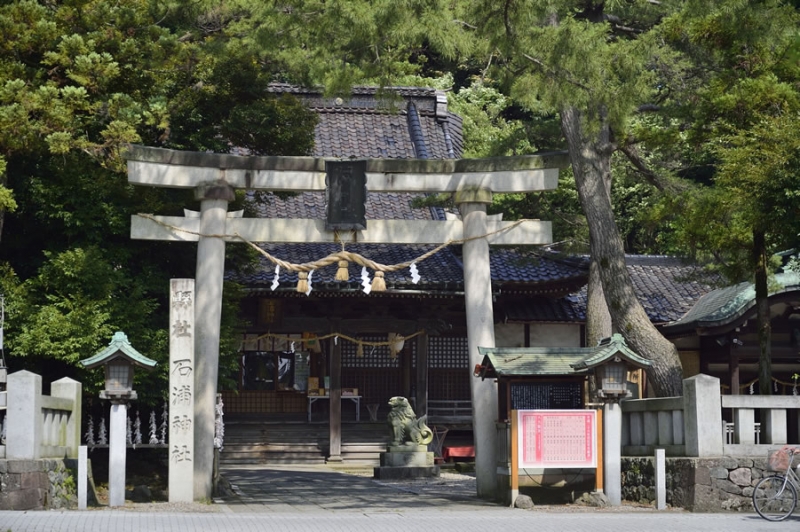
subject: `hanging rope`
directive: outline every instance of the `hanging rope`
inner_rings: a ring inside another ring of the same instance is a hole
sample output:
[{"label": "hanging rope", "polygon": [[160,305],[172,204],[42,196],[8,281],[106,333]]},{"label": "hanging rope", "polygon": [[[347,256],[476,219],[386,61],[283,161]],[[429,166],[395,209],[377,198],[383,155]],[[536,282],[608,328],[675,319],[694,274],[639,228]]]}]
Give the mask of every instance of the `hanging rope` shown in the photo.
[{"label": "hanging rope", "polygon": [[[408,336],[404,336],[397,334],[386,341],[369,341],[356,338],[337,332],[332,333],[300,340],[301,341],[319,341],[331,338],[342,339],[348,341],[357,345],[356,353],[356,357],[361,358],[364,356],[363,346],[378,347],[385,346],[390,348],[390,355],[393,360],[396,356],[397,352],[394,347],[398,343],[404,342],[422,334],[425,333],[425,329],[414,332]],[[248,338],[246,342],[257,342],[261,340],[270,338],[292,343],[297,342],[299,338],[269,333],[267,333],[254,338]]]},{"label": "hanging rope", "polygon": [[147,219],[172,231],[195,235],[199,237],[216,238],[226,238],[233,237],[248,245],[278,267],[300,274],[297,288],[297,292],[307,292],[309,288],[308,278],[301,273],[307,273],[332,264],[337,263],[336,281],[345,281],[349,279],[348,263],[352,262],[375,271],[371,289],[375,291],[382,291],[386,290],[385,279],[385,273],[398,271],[423,261],[451,245],[464,243],[492,236],[512,229],[529,220],[525,219],[518,220],[507,226],[485,234],[466,238],[449,240],[412,260],[390,265],[378,263],[357,253],[345,250],[345,244],[342,240],[342,250],[328,255],[315,261],[303,263],[294,263],[286,261],[272,255],[254,243],[236,233],[232,235],[216,234],[206,234],[177,227],[159,220],[151,214],[138,214],[143,218]]}]

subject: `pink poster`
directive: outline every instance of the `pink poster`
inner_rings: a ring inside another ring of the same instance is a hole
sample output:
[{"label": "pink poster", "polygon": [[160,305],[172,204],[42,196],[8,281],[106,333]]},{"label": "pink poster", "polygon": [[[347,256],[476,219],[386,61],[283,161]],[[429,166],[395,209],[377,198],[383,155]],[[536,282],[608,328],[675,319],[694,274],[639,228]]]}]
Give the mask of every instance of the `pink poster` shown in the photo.
[{"label": "pink poster", "polygon": [[596,410],[524,410],[518,412],[519,442],[519,468],[597,468],[597,449]]}]

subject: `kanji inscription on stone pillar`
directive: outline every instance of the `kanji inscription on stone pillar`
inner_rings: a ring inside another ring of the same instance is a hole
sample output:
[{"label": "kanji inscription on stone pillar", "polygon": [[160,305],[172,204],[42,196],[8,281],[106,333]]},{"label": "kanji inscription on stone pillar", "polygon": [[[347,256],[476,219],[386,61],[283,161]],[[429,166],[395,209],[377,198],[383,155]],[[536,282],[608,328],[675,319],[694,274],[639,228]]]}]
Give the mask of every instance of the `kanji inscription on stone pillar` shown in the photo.
[{"label": "kanji inscription on stone pillar", "polygon": [[193,425],[194,413],[194,321],[194,309],[195,291],[193,279],[172,279],[170,283],[170,333],[169,402],[169,502],[193,502],[193,475],[194,435]]}]

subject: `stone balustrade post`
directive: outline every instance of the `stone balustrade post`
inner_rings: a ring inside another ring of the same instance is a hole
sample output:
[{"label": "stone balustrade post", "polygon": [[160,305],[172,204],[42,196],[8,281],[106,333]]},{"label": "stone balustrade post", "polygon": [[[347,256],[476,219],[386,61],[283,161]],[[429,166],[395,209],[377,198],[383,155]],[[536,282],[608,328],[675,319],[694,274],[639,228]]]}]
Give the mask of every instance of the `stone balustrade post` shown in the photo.
[{"label": "stone balustrade post", "polygon": [[28,371],[24,370],[13,373],[8,376],[7,388],[8,396],[7,419],[7,436],[6,459],[22,460],[39,459],[41,455],[41,445],[43,434],[42,401],[41,395],[42,385],[41,376]]},{"label": "stone balustrade post", "polygon": [[67,449],[67,458],[78,458],[78,449],[80,445],[81,435],[82,397],[82,383],[66,377],[51,383],[51,396],[54,397],[67,399],[73,402],[73,408],[69,416],[66,427],[66,436],[64,444]]},{"label": "stone balustrade post", "polygon": [[704,374],[700,374],[684,380],[684,394],[683,398],[684,406],[684,431],[686,455],[690,457],[717,457],[722,455],[723,451],[722,411],[719,379]]}]

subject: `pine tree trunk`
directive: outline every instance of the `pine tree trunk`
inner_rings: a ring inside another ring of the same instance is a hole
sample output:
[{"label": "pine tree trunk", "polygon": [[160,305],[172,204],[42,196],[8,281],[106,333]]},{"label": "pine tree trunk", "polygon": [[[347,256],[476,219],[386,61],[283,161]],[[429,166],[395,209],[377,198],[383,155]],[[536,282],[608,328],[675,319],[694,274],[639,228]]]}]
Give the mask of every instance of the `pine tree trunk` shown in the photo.
[{"label": "pine tree trunk", "polygon": [[[610,337],[613,331],[612,322],[605,299],[598,262],[592,258],[590,264],[587,292],[586,331],[586,345],[590,347],[598,345],[599,341],[606,337]],[[602,176],[604,190],[611,204],[611,176],[610,171]]]},{"label": "pine tree trunk", "polygon": [[591,260],[589,273],[587,295],[586,324],[586,345],[590,347],[598,345],[599,341],[605,338],[610,337],[613,331],[611,317],[605,299],[600,272],[599,264],[593,259]]},{"label": "pine tree trunk", "polygon": [[760,395],[772,395],[771,344],[771,334],[770,307],[768,297],[768,261],[769,257],[766,249],[765,232],[756,230],[752,233],[754,237],[753,248],[755,263],[755,290],[757,313],[758,338],[760,351],[758,368],[759,390]]},{"label": "pine tree trunk", "polygon": [[608,124],[601,123],[597,132],[593,132],[591,139],[584,130],[580,113],[575,107],[562,110],[561,119],[562,130],[568,143],[571,162],[581,203],[589,225],[591,256],[597,263],[604,293],[613,324],[625,339],[629,347],[652,362],[652,367],[647,371],[649,383],[658,397],[682,395],[682,370],[676,347],[661,335],[649,319],[635,294],[625,263],[624,249],[614,218],[609,197],[605,192],[604,184],[610,173],[611,156],[613,152]]}]

